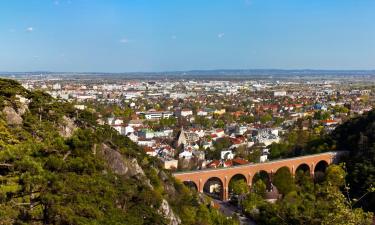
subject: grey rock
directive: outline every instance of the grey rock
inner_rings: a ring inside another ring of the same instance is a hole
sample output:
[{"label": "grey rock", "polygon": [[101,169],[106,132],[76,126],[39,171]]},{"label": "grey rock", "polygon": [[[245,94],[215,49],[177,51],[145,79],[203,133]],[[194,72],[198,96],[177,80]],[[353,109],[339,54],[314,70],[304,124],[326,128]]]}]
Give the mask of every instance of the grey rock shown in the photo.
[{"label": "grey rock", "polygon": [[176,215],[175,214],[171,208],[167,200],[163,199],[162,202],[162,203],[158,211],[159,211],[160,214],[164,216],[164,218],[168,219],[170,221],[169,225],[177,225],[181,224],[181,219]]},{"label": "grey rock", "polygon": [[101,153],[101,154],[107,163],[111,170],[115,173],[119,175],[125,175],[128,173],[129,169],[127,165],[126,165],[122,156],[119,152],[115,150],[104,144],[102,144]]},{"label": "grey rock", "polygon": [[22,117],[11,107],[7,106],[5,106],[2,111],[5,116],[6,121],[8,125],[21,125],[23,121]]},{"label": "grey rock", "polygon": [[59,127],[58,131],[61,136],[67,138],[71,137],[76,129],[77,129],[77,127],[74,123],[74,122],[71,118],[64,116],[63,117],[63,121],[61,125]]}]

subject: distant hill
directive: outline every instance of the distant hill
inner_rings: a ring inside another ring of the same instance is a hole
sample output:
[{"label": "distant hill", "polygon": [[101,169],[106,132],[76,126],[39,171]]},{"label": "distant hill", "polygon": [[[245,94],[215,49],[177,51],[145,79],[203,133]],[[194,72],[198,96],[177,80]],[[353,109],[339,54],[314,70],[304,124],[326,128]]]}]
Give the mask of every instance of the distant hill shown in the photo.
[{"label": "distant hill", "polygon": [[145,72],[125,72],[121,73],[95,72],[55,72],[41,71],[19,72],[0,72],[0,76],[20,78],[25,77],[39,77],[43,76],[56,77],[64,77],[68,78],[77,77],[85,78],[89,77],[123,79],[159,79],[163,78],[174,79],[233,79],[251,79],[249,78],[258,79],[288,79],[292,78],[305,79],[330,79],[338,77],[365,77],[363,78],[375,76],[375,70],[320,70],[302,69],[298,70],[268,69],[218,69],[216,70],[200,70],[178,71]]}]

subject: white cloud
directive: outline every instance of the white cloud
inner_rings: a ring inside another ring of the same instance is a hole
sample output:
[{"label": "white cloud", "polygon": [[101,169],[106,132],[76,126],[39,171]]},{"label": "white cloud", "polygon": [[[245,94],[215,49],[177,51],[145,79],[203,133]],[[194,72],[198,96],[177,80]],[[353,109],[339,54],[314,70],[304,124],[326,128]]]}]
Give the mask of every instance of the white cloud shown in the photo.
[{"label": "white cloud", "polygon": [[220,33],[216,36],[219,38],[223,38],[225,34],[224,33]]},{"label": "white cloud", "polygon": [[34,30],[34,28],[32,27],[27,27],[26,30],[28,32],[33,32]]}]

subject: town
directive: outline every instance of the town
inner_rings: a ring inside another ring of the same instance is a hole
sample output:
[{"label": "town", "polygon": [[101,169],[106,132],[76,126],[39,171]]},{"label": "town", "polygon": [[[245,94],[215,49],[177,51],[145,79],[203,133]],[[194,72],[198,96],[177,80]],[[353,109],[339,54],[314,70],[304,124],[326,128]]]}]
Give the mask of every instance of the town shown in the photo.
[{"label": "town", "polygon": [[124,79],[87,79],[82,77],[71,80],[64,78],[34,76],[21,79],[22,85],[29,90],[35,89],[47,91],[53,97],[74,103],[77,111],[88,110],[97,114],[99,124],[107,124],[142,147],[148,155],[160,158],[165,168],[174,171],[199,170],[207,168],[216,168],[266,162],[270,160],[303,155],[302,145],[334,130],[336,126],[355,116],[371,110],[375,101],[372,80],[333,77],[325,79],[245,79],[237,80],[191,79],[152,79],[148,80]]}]

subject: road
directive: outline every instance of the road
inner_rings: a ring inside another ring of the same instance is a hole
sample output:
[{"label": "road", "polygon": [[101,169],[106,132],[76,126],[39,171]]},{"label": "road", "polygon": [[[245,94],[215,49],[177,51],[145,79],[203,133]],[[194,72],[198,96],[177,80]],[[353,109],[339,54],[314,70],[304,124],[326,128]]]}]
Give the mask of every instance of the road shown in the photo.
[{"label": "road", "polygon": [[[220,210],[224,215],[229,216],[233,216],[236,212],[240,212],[239,211],[238,207],[235,206],[230,204],[227,202],[222,201],[218,200],[214,200],[219,206],[220,204]],[[256,223],[250,219],[244,216],[239,216],[240,224],[243,225],[256,225]]]}]

